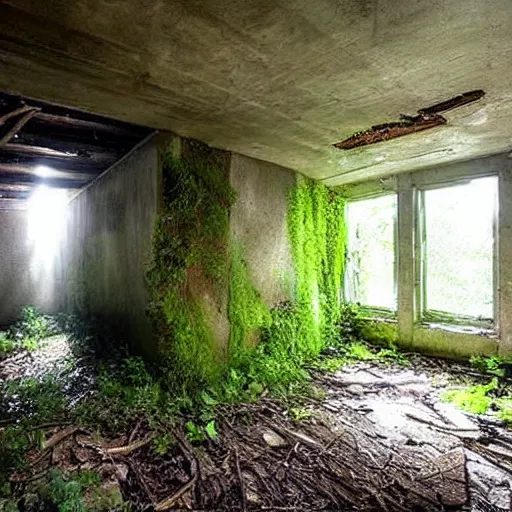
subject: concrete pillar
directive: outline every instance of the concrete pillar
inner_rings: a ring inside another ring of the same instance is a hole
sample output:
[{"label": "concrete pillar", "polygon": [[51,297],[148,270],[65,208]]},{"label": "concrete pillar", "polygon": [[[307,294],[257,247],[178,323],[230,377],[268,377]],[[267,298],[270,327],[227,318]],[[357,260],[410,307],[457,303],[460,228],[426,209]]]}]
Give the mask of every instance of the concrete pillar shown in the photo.
[{"label": "concrete pillar", "polygon": [[499,310],[498,320],[500,337],[500,344],[499,351],[500,355],[512,354],[512,160],[508,159],[499,172],[498,199],[499,197],[498,232],[498,292],[499,302],[498,306]]},{"label": "concrete pillar", "polygon": [[413,338],[415,291],[415,277],[414,244],[415,222],[415,196],[412,184],[411,175],[407,173],[398,176],[398,246],[397,250],[398,254],[398,324],[400,343],[407,345],[412,344]]}]

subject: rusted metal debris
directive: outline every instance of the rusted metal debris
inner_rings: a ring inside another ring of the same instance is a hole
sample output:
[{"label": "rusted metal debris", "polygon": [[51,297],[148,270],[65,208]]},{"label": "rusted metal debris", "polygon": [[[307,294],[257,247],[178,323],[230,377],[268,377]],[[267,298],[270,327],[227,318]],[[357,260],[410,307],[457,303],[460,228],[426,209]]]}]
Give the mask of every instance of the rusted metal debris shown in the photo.
[{"label": "rusted metal debris", "polygon": [[418,115],[414,116],[400,115],[400,121],[381,124],[373,126],[369,129],[355,134],[348,138],[338,143],[332,145],[338,149],[349,150],[355,148],[388,140],[439,126],[447,123],[447,119],[439,113],[444,112],[481,99],[485,95],[485,91],[481,90],[474,90],[457,96],[448,100],[418,110]]}]

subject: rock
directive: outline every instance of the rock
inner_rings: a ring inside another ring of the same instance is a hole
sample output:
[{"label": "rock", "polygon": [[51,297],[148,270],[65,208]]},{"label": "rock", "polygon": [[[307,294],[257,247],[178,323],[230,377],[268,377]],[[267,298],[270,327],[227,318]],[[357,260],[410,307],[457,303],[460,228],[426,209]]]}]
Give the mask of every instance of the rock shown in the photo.
[{"label": "rock", "polygon": [[282,447],[282,446],[286,446],[287,444],[286,440],[273,431],[271,430],[266,430],[263,434],[263,438],[267,444],[269,446],[273,448]]},{"label": "rock", "polygon": [[346,388],[346,391],[351,394],[356,396],[360,396],[364,395],[364,387],[360,384],[352,384]]}]

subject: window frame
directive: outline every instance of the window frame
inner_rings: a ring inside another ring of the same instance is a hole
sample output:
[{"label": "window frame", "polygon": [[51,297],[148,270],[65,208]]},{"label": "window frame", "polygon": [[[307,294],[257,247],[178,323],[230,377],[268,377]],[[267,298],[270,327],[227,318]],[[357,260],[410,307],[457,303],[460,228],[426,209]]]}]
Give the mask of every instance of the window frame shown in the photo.
[{"label": "window frame", "polygon": [[441,326],[458,327],[462,330],[469,328],[474,328],[493,333],[497,332],[499,328],[499,290],[498,279],[499,275],[498,242],[498,222],[499,198],[497,196],[494,204],[493,225],[493,252],[492,256],[493,294],[493,319],[484,319],[468,315],[454,314],[447,312],[426,309],[427,274],[426,245],[426,224],[425,191],[460,186],[482,178],[493,177],[497,178],[497,194],[499,185],[499,177],[497,173],[489,173],[433,183],[422,184],[414,186],[415,202],[415,227],[414,231],[415,277],[415,300],[414,315],[415,323],[426,326]]},{"label": "window frame", "polygon": [[349,234],[350,227],[347,228],[347,237],[346,260],[344,275],[343,294],[343,301],[349,303],[358,304],[360,314],[362,318],[376,320],[397,321],[398,315],[398,216],[398,194],[396,190],[391,189],[352,197],[346,200],[344,210],[344,216],[349,227],[350,219],[348,213],[349,204],[364,201],[375,199],[386,196],[395,196],[395,206],[393,220],[393,248],[394,254],[393,277],[393,292],[396,302],[396,309],[379,306],[366,305],[356,302],[355,298],[351,296],[353,292],[350,286],[350,279],[349,275],[352,268],[349,250],[350,244]]}]

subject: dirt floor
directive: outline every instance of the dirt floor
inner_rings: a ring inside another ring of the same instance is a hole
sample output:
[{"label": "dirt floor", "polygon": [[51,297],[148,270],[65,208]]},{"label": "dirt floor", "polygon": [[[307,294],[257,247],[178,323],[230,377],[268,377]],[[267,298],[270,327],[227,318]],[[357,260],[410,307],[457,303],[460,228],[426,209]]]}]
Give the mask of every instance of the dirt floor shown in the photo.
[{"label": "dirt floor", "polygon": [[[478,379],[467,366],[411,355],[408,367],[371,361],[352,364],[336,372],[313,371],[313,392],[292,407],[268,396],[250,404],[218,407],[216,414],[217,438],[193,442],[187,438],[184,426],[178,423],[172,429],[173,445],[165,454],[157,454],[152,443],[152,429],[144,420],[134,424],[130,431],[114,439],[98,438],[97,434],[69,425],[47,426],[41,450],[30,453],[30,472],[13,476],[13,483],[23,485],[44,475],[50,465],[66,470],[95,469],[103,475],[105,492],[119,492],[132,503],[132,510],[243,510],[289,511],[334,510],[383,511],[512,511],[512,433],[493,417],[468,415],[441,401],[439,393],[463,375]],[[19,354],[0,362],[0,384],[22,374],[37,376],[64,363],[69,357],[65,336],[57,336],[36,352]],[[77,396],[87,392],[88,372],[78,365],[71,383]]]}]

